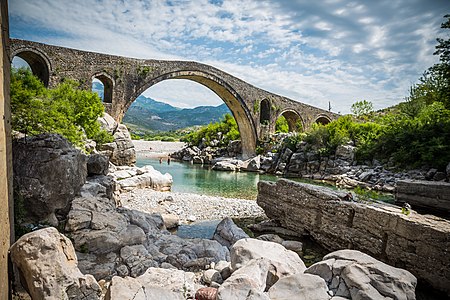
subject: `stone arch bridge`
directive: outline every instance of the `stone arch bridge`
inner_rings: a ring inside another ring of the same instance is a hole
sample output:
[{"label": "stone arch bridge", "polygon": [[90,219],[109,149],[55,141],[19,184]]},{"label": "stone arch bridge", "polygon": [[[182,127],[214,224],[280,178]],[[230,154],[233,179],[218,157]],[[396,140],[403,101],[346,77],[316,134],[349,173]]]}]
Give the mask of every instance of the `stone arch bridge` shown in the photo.
[{"label": "stone arch bridge", "polygon": [[146,59],[137,59],[90,52],[16,39],[11,39],[10,46],[10,55],[11,59],[16,56],[25,60],[30,66],[34,74],[40,78],[46,86],[53,87],[66,78],[78,81],[83,88],[91,89],[92,81],[96,78],[104,84],[104,102],[105,110],[117,121],[121,121],[126,111],[137,97],[154,84],[169,79],[186,79],[194,81],[207,87],[219,96],[226,104],[236,119],[241,135],[243,155],[247,157],[255,153],[257,142],[268,134],[274,132],[276,119],[281,115],[286,117],[291,131],[300,128],[306,131],[314,122],[327,123],[337,118],[337,114],[295,101],[288,98],[265,91],[229,74],[211,66],[191,61],[173,61]]}]

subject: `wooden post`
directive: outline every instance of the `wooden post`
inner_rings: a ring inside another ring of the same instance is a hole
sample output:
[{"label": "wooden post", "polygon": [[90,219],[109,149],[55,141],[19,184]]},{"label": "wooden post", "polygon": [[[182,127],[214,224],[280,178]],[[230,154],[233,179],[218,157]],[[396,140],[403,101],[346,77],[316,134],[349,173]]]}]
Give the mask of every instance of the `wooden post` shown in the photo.
[{"label": "wooden post", "polygon": [[0,27],[1,25],[0,38],[0,97],[0,300],[5,300],[9,299],[10,293],[8,270],[8,251],[10,244],[14,241],[13,220],[12,174],[12,158],[11,135],[10,89],[10,68],[11,62],[8,51],[9,47],[9,36],[8,15],[7,0],[1,0],[1,8]]}]

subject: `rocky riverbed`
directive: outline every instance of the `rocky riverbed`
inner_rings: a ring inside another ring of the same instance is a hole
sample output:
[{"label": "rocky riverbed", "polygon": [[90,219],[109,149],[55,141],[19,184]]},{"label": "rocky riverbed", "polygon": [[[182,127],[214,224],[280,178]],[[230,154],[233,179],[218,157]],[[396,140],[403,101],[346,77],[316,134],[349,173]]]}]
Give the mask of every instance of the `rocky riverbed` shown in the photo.
[{"label": "rocky riverbed", "polygon": [[[324,260],[307,268],[298,253],[302,248],[301,243],[282,239],[274,235],[250,239],[229,217],[257,217],[265,214],[255,201],[153,191],[150,187],[164,190],[172,184],[170,174],[161,174],[150,167],[112,167],[100,153],[87,157],[57,136],[44,135],[28,141],[28,147],[23,147],[24,155],[16,157],[28,172],[15,174],[17,182],[23,182],[18,192],[32,202],[47,200],[48,195],[24,193],[37,190],[26,178],[36,178],[34,152],[50,159],[38,163],[43,171],[49,165],[56,170],[61,170],[70,161],[75,160],[80,167],[62,177],[55,183],[54,176],[40,176],[41,190],[59,192],[63,184],[74,188],[60,195],[65,201],[57,206],[46,205],[39,215],[30,215],[30,220],[45,228],[23,235],[10,249],[12,262],[20,273],[21,282],[33,299],[90,299],[94,300],[151,299],[208,299],[212,300],[245,299],[322,299],[326,300],[395,298],[402,299],[415,299],[416,278],[408,271],[389,266],[361,252],[350,250],[336,251],[325,256]],[[201,238],[187,239],[171,234],[167,229],[181,222],[224,218],[210,239]],[[51,220],[54,227],[48,226]]]},{"label": "rocky riverbed", "polygon": [[264,217],[264,211],[257,205],[256,201],[250,200],[232,198],[216,197],[186,193],[162,192],[157,191],[148,188],[138,189],[119,194],[120,201],[124,207],[150,213],[156,213],[176,215],[182,223],[199,220],[218,220],[226,217],[239,218],[257,218]]}]

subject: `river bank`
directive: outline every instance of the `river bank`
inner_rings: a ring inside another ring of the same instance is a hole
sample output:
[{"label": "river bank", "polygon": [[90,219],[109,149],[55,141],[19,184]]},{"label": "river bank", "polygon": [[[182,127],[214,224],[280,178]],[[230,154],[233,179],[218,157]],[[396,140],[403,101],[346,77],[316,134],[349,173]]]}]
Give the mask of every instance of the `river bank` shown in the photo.
[{"label": "river bank", "polygon": [[256,218],[265,217],[264,211],[257,205],[256,201],[243,199],[219,197],[187,193],[167,192],[159,192],[145,187],[145,189],[136,189],[132,191],[120,194],[119,199],[124,207],[150,213],[156,213],[177,215],[182,223],[199,220],[219,220],[226,217],[239,218]]},{"label": "river bank", "polygon": [[166,159],[171,153],[176,152],[182,149],[186,144],[183,142],[169,142],[155,141],[135,140],[131,140],[135,148],[136,154],[143,157],[162,158]]}]

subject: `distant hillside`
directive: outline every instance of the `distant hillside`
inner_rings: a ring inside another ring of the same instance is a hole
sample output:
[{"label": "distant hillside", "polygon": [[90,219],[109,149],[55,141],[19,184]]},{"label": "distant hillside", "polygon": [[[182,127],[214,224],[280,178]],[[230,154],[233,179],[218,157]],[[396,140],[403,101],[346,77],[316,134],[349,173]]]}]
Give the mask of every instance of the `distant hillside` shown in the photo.
[{"label": "distant hillside", "polygon": [[[206,125],[211,122],[215,122],[221,119],[227,113],[231,113],[225,103],[218,106],[201,106],[194,108],[182,109],[141,95],[136,99],[128,110],[123,119],[123,123],[135,131],[167,131],[180,129],[197,125]],[[102,98],[103,90],[103,86],[97,82],[93,82],[93,91],[97,92]]]},{"label": "distant hillside", "polygon": [[211,122],[215,122],[222,118],[226,113],[230,113],[228,107],[224,104],[215,107],[213,106],[201,106],[194,108],[183,109],[169,105],[141,95],[135,101],[128,110],[124,117],[123,122],[135,131],[139,130],[154,131],[167,131],[185,128],[197,125],[205,125]]}]

